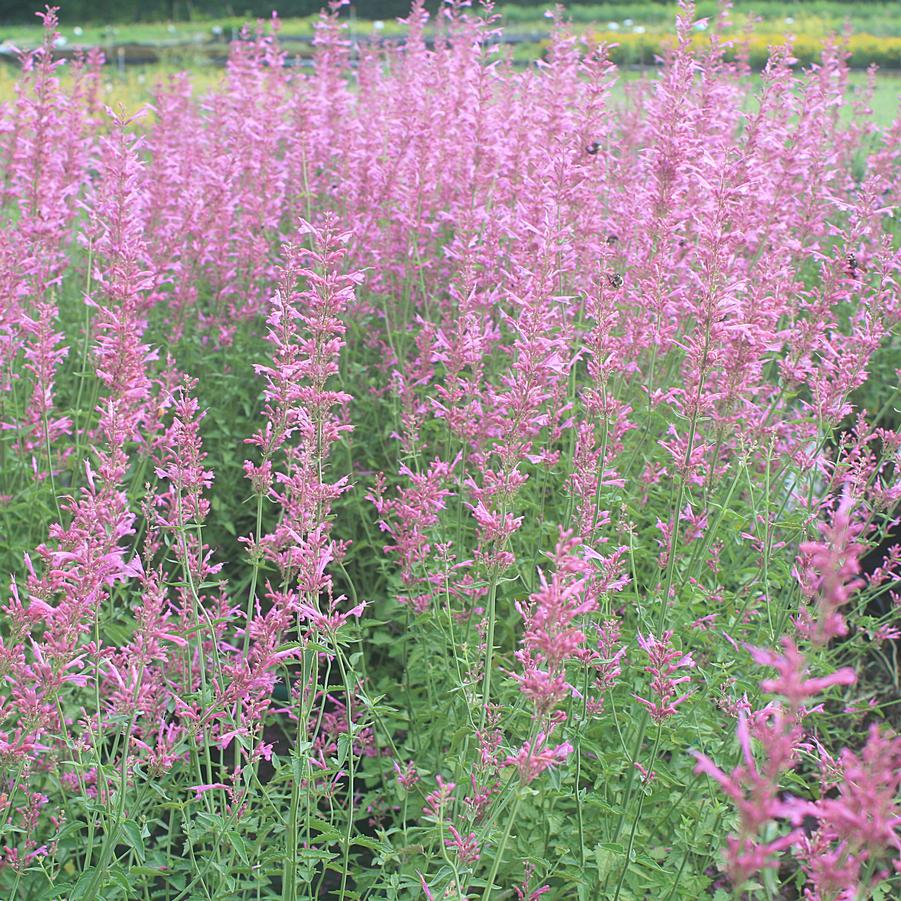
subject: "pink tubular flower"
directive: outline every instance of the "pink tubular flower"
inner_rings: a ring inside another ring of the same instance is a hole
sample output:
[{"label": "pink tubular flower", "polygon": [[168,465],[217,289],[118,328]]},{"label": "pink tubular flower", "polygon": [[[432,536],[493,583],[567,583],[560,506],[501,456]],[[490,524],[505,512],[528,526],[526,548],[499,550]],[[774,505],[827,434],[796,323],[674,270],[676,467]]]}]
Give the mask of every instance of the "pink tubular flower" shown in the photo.
[{"label": "pink tubular flower", "polygon": [[783,799],[779,794],[778,777],[794,765],[794,747],[800,736],[797,729],[779,708],[773,708],[758,722],[765,751],[765,763],[761,769],[753,757],[747,719],[743,712],[739,716],[737,734],[743,760],[727,775],[706,755],[695,752],[697,763],[694,772],[711,777],[735,804],[741,817],[738,836],[730,836],[727,842],[726,858],[729,871],[736,886],[740,886],[753,874],[761,869],[776,866],[779,852],[799,841],[803,834],[798,828],[768,843],[760,843],[759,833],[766,823],[781,817],[798,824],[806,808],[797,802]]},{"label": "pink tubular flower", "polygon": [[815,619],[813,623],[803,622],[804,630],[815,643],[827,643],[830,639],[847,634],[847,627],[840,611],[848,602],[853,594],[866,583],[859,576],[861,571],[860,558],[866,548],[855,540],[864,530],[863,525],[854,521],[851,515],[858,503],[852,496],[846,495],[828,523],[818,524],[821,540],[802,542],[799,547],[800,555],[796,572],[804,594],[815,606]]},{"label": "pink tubular flower", "polygon": [[[379,528],[391,538],[393,543],[385,546],[385,550],[398,558],[401,566],[400,576],[406,592],[398,596],[398,601],[402,603],[409,601],[419,613],[428,607],[434,593],[434,586],[428,575],[430,558],[435,548],[434,531],[439,522],[439,517],[452,493],[446,486],[459,462],[459,458],[448,464],[438,459],[430,462],[424,473],[415,473],[406,466],[400,466],[399,475],[408,481],[406,486],[399,488],[395,499],[385,499],[384,494],[384,477],[377,476],[375,491],[367,497],[374,505],[379,517]],[[407,592],[414,594],[412,598],[407,596]]]},{"label": "pink tubular flower", "polygon": [[621,673],[621,665],[626,653],[626,648],[621,645],[621,637],[619,623],[615,620],[607,620],[597,628],[597,648],[588,650],[584,657],[594,672],[594,688],[597,695],[586,699],[586,710],[594,716],[603,713],[606,693],[613,687]]},{"label": "pink tubular flower", "polygon": [[504,766],[514,766],[518,769],[521,781],[525,784],[530,783],[549,767],[560,764],[566,760],[573,751],[572,745],[568,742],[564,742],[552,748],[546,745],[547,736],[543,733],[539,733],[533,741],[526,741],[516,753],[508,756],[503,763]]},{"label": "pink tubular flower", "polygon": [[153,773],[160,775],[170,770],[176,762],[188,756],[187,750],[176,753],[175,748],[179,740],[183,738],[183,731],[181,727],[171,723],[167,725],[160,722],[153,746],[140,739],[133,737],[131,743],[146,753],[146,764]]},{"label": "pink tubular flower", "polygon": [[[780,677],[761,682],[762,689],[783,695],[790,704],[790,712],[775,704],[754,715],[749,723],[743,711],[739,714],[738,737],[743,759],[728,776],[705,755],[696,752],[696,772],[710,776],[735,803],[740,815],[739,833],[728,838],[726,856],[729,870],[737,887],[763,867],[777,867],[779,852],[794,845],[808,880],[804,895],[812,901],[857,896],[862,863],[889,855],[896,858],[901,847],[901,809],[896,801],[901,782],[901,739],[885,735],[874,725],[864,748],[859,754],[844,748],[837,764],[818,743],[823,775],[820,800],[806,801],[795,799],[779,791],[780,776],[795,766],[803,734],[800,723],[807,712],[803,703],[831,685],[850,685],[856,680],[853,670],[844,669],[818,679],[806,679],[806,661],[793,642],[785,637],[783,655],[752,648],[752,657],[758,664],[776,667]],[[762,830],[777,821],[787,821],[792,831],[767,842],[759,840]],[[763,750],[763,766],[756,764],[751,748],[751,735],[758,739]],[[806,816],[817,824],[813,834],[799,828]]]},{"label": "pink tubular flower", "polygon": [[225,783],[218,783],[201,784],[188,787],[188,790],[195,792],[195,798],[199,798],[207,792],[218,790],[227,790],[230,788]]},{"label": "pink tubular flower", "polygon": [[691,692],[678,696],[677,686],[691,681],[691,675],[673,676],[681,669],[692,668],[696,665],[690,654],[682,655],[668,646],[673,634],[669,629],[658,641],[651,633],[647,638],[638,632],[637,638],[639,645],[648,655],[649,665],[644,668],[652,677],[650,686],[654,699],[649,700],[633,694],[633,697],[646,707],[654,721],[660,723],[675,713],[678,706],[688,698]]},{"label": "pink tubular flower", "polygon": [[[346,477],[330,482],[325,476],[329,452],[344,433],[352,430],[343,413],[352,398],[331,386],[344,342],[345,326],[341,317],[354,297],[354,289],[362,280],[361,272],[342,273],[341,268],[349,235],[338,233],[335,220],[328,216],[321,230],[301,220],[298,229],[299,236],[309,236],[313,250],[299,244],[286,244],[287,259],[268,321],[268,339],[273,349],[273,365],[257,365],[257,373],[265,377],[266,423],[249,442],[262,450],[263,464],[245,463],[245,471],[255,486],[281,511],[272,531],[262,536],[257,549],[255,539],[247,539],[249,545],[275,563],[288,582],[296,582],[303,597],[299,610],[315,631],[336,631],[350,618],[359,617],[366,604],[362,601],[343,613],[338,606],[345,598],[334,596],[329,566],[343,554],[343,547],[329,538],[330,506],[349,488]],[[281,470],[273,472],[273,460],[281,456]],[[305,280],[305,289],[298,290],[297,281]]]},{"label": "pink tubular flower", "polygon": [[861,889],[861,869],[866,860],[866,853],[853,853],[845,842],[834,843],[825,829],[819,828],[810,836],[803,835],[797,844],[797,855],[800,860],[806,880],[804,897],[809,901],[830,901],[834,898],[847,899],[856,899]]},{"label": "pink tubular flower", "polygon": [[514,887],[514,891],[517,901],[536,901],[551,890],[550,885],[545,885],[535,888],[531,888],[531,883],[535,870],[534,864],[527,862],[524,868],[524,875],[522,883]]},{"label": "pink tubular flower", "polygon": [[475,833],[471,832],[464,838],[453,825],[449,825],[448,828],[453,838],[445,840],[445,845],[454,850],[460,863],[465,865],[477,863],[480,859],[481,853],[480,848]]},{"label": "pink tubular flower", "polygon": [[172,392],[169,402],[172,407],[172,423],[161,440],[155,468],[157,477],[168,482],[170,488],[156,501],[162,510],[161,516],[167,527],[183,527],[190,523],[201,523],[206,517],[211,506],[202,493],[213,485],[214,474],[203,465],[207,454],[203,451],[200,427],[204,417],[194,393],[197,389],[197,381],[186,377],[180,386]]},{"label": "pink tubular flower", "polygon": [[439,819],[443,816],[443,812],[452,796],[456,787],[455,783],[445,781],[440,775],[436,775],[436,782],[437,788],[426,796],[424,808],[425,813],[429,816]]},{"label": "pink tubular flower", "polygon": [[838,775],[837,784],[837,795],[822,798],[817,805],[818,815],[838,840],[855,849],[865,848],[871,855],[887,852],[893,854],[901,853],[901,805],[898,801],[898,793],[901,786],[901,737],[883,733],[875,723],[870,729],[866,743],[859,754],[845,748],[839,756]]},{"label": "pink tubular flower", "polygon": [[758,648],[749,648],[752,657],[758,665],[775,667],[779,674],[778,678],[763,680],[760,687],[765,691],[785,697],[793,709],[798,710],[805,701],[819,694],[830,686],[837,685],[853,685],[856,680],[855,671],[849,668],[844,668],[823,677],[815,678],[805,678],[806,664],[804,657],[790,638],[786,637],[782,640],[783,654],[779,655],[772,651]]},{"label": "pink tubular flower", "polygon": [[398,783],[409,791],[415,784],[419,782],[419,776],[411,760],[401,768],[396,761],[392,761],[392,765],[395,771]]},{"label": "pink tubular flower", "polygon": [[108,389],[117,393],[128,421],[130,439],[139,443],[149,443],[157,429],[161,407],[154,398],[154,386],[148,370],[158,356],[144,341],[147,311],[153,306],[154,294],[159,278],[153,271],[145,235],[148,217],[146,176],[139,157],[140,141],[131,137],[127,129],[134,121],[112,116],[112,134],[103,141],[100,179],[89,207],[88,236],[93,257],[93,275],[95,286],[85,301],[94,311],[94,327],[97,337],[95,355],[98,376]]},{"label": "pink tubular flower", "polygon": [[417,871],[417,873],[423,893],[427,901],[435,901],[435,899],[424,876],[421,872]]},{"label": "pink tubular flower", "polygon": [[[0,332],[9,331],[11,349],[22,355],[26,389],[24,409],[16,422],[3,422],[0,428],[18,431],[17,449],[31,455],[31,463],[38,478],[44,477],[49,466],[47,451],[56,450],[58,463],[68,452],[57,443],[72,432],[72,419],[57,409],[57,372],[69,352],[62,332],[56,293],[69,259],[70,228],[88,165],[88,141],[85,134],[86,116],[76,98],[64,90],[58,72],[63,63],[54,52],[58,39],[58,8],[49,6],[37,14],[44,28],[40,47],[21,54],[22,72],[14,103],[5,110],[2,124],[4,179],[0,193],[4,214],[2,264],[5,274],[3,311],[0,315]],[[0,378],[8,379],[8,370]]]},{"label": "pink tubular flower", "polygon": [[[810,807],[817,825],[815,831],[801,841],[797,852],[806,877],[805,896],[813,901],[835,898],[857,898],[897,867],[901,848],[901,806],[898,802],[898,793],[901,786],[901,737],[882,732],[875,724],[870,730],[866,744],[860,752],[843,749],[837,763],[821,749],[823,778],[821,798]],[[864,864],[874,872],[869,885],[863,880]]]},{"label": "pink tubular flower", "polygon": [[580,539],[572,534],[561,530],[557,546],[551,558],[555,568],[549,580],[543,572],[539,572],[540,588],[531,595],[528,602],[515,604],[525,624],[522,647],[515,655],[523,668],[523,675],[514,675],[520,689],[542,714],[546,714],[562,699],[570,688],[565,675],[565,663],[579,656],[585,642],[585,635],[578,623],[581,617],[595,609],[597,588],[594,581],[595,568]]}]

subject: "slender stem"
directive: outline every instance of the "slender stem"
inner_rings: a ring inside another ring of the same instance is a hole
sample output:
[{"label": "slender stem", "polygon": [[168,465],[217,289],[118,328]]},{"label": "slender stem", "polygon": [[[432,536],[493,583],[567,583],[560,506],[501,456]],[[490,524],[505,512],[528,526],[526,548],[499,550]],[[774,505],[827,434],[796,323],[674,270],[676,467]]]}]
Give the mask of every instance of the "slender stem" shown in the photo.
[{"label": "slender stem", "polygon": [[353,739],[353,722],[352,699],[353,693],[347,671],[343,661],[343,655],[337,643],[337,639],[333,634],[332,638],[335,653],[345,692],[345,701],[347,721],[347,736],[348,746],[347,750],[348,768],[348,813],[344,845],[343,863],[340,890],[340,901],[344,901],[347,890],[347,881],[349,865],[349,856],[354,820],[354,807],[355,773]]},{"label": "slender stem", "polygon": [[626,794],[617,822],[612,838],[612,842],[617,842],[625,817],[625,813],[629,806],[633,790],[635,769],[633,764],[637,761],[644,738],[647,725],[647,716],[644,714],[639,730],[634,750],[631,756],[629,773]]},{"label": "slender stem", "polygon": [[521,796],[519,788],[517,788],[514,798],[510,813],[501,842],[497,849],[487,881],[482,901],[489,901],[494,887],[494,880],[501,864],[516,816],[519,807]]},{"label": "slender stem", "polygon": [[482,691],[483,702],[480,717],[480,730],[484,729],[486,723],[488,708],[490,703],[491,681],[493,662],[496,618],[497,576],[493,575],[491,580],[488,597],[488,623],[486,637],[486,647]]},{"label": "slender stem", "polygon": [[[626,851],[624,864],[615,892],[613,901],[618,901],[630,863],[635,841],[638,825],[640,821],[646,796],[643,792],[640,797],[635,817],[631,829]],[[656,761],[662,730],[662,721],[658,725],[648,769],[649,779],[653,771],[653,767]]]}]

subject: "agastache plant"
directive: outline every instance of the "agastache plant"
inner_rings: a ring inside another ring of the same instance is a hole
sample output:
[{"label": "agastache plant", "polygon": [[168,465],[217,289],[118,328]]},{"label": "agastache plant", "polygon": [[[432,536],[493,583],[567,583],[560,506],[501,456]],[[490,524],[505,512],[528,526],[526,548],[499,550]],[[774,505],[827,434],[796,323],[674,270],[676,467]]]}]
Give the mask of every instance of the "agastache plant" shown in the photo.
[{"label": "agastache plant", "polygon": [[523,66],[492,3],[415,3],[404,20],[370,28],[335,1],[314,21],[310,66],[278,17],[235,29],[225,69],[133,80],[108,70],[99,50],[61,44],[59,9],[45,9],[0,113],[0,658],[0,898],[33,899],[468,899],[891,899],[901,892],[901,804],[897,645],[901,631],[898,198],[901,126],[871,112],[885,88],[880,72],[857,84],[848,36],[829,37],[815,65],[797,62],[810,48],[780,37],[760,72],[752,71],[754,23],[724,6],[708,21],[684,1],[655,66],[626,78],[611,60],[625,52],[550,11],[541,62]]}]

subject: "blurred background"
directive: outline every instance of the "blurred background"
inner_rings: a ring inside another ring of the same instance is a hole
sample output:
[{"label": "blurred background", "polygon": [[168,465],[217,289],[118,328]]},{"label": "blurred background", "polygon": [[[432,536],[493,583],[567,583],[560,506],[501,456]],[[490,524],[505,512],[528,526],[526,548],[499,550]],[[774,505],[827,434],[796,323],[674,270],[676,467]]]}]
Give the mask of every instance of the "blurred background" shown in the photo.
[{"label": "blurred background", "polygon": [[[163,73],[185,69],[194,70],[196,84],[216,80],[227,58],[229,42],[240,37],[242,26],[278,11],[281,22],[280,38],[292,65],[307,66],[312,56],[312,37],[322,0],[61,0],[59,56],[74,56],[89,47],[102,47],[109,72],[108,90],[114,97],[135,100]],[[878,119],[891,122],[896,112],[901,81],[901,0],[735,0],[728,13],[725,36],[735,42],[730,54],[743,56],[755,71],[765,66],[770,47],[790,39],[798,65],[815,64],[828,41],[841,40],[854,73],[852,80],[865,88],[868,67],[878,67],[882,74],[875,82],[872,104]],[[630,0],[610,3],[562,3],[575,31],[588,43],[602,41],[610,45],[610,55],[628,77],[630,72],[647,72],[674,41],[673,28],[677,3],[654,0]],[[528,1],[495,6],[504,30],[496,49],[524,67],[541,58],[547,49],[553,3]],[[358,0],[340,11],[353,46],[402,41],[407,27],[398,19],[409,13],[409,0]],[[0,100],[10,93],[20,50],[36,46],[42,38],[33,0],[0,0],[0,57],[10,64],[0,67]],[[701,48],[709,39],[722,5],[715,0],[699,0],[694,39]],[[441,4],[430,0],[425,6],[434,13]]]}]

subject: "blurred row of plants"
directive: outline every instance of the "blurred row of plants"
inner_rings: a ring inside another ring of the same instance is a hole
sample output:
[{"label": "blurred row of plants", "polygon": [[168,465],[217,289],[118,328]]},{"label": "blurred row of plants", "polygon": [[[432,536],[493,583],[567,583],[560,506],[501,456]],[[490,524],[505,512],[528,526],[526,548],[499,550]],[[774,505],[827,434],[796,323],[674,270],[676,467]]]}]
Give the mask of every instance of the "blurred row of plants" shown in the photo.
[{"label": "blurred row of plants", "polygon": [[[282,19],[282,36],[312,36],[320,0],[305,0],[305,14],[299,14],[296,0],[263,0],[226,5],[193,2],[186,15],[179,17],[180,4],[146,2],[130,14],[129,2],[76,2],[62,2],[60,35],[69,43],[210,41],[237,33],[245,22],[270,15],[276,9]],[[797,0],[791,3],[774,0],[734,0],[730,16],[738,31],[750,22],[758,33],[787,32],[821,37],[851,26],[852,32],[882,37],[901,36],[901,3],[860,0]],[[607,3],[563,3],[567,18],[577,25],[607,27],[625,34],[636,28],[652,32],[669,33],[678,8],[677,3],[661,3],[648,0]],[[402,35],[406,28],[396,20],[409,9],[406,0],[391,3],[357,3],[349,5],[347,15],[352,27],[362,34],[375,31],[388,35]],[[30,4],[15,0],[0,0],[0,39],[26,46],[39,44],[42,30]],[[551,0],[541,3],[508,3],[495,6],[506,26],[517,30],[549,30],[545,13],[555,5]],[[698,0],[697,17],[715,17],[720,7],[720,0]]]},{"label": "blurred row of plants", "polygon": [[[228,18],[267,17],[275,7],[283,17],[300,19],[317,16],[322,0],[155,0],[67,0],[63,5],[62,14],[85,25],[113,23],[151,25],[160,21],[187,24]],[[786,0],[734,0],[736,13],[757,15],[765,19],[778,19],[789,15],[795,18],[821,19],[830,28],[850,16],[868,31],[881,34],[883,28],[898,24],[898,4],[884,0]],[[672,23],[677,5],[673,0],[622,0],[609,3],[585,2],[562,2],[573,21],[592,22],[630,18],[644,22]],[[409,5],[406,0],[353,0],[350,6],[352,13],[363,20],[389,20],[406,15]],[[509,22],[533,22],[541,19],[545,10],[554,4],[548,0],[526,0],[522,2],[496,4],[498,9]],[[31,24],[33,6],[21,0],[0,0],[0,24]],[[697,4],[697,16],[715,15],[719,0],[701,0]],[[426,6],[434,13],[441,5],[441,0],[426,0]]]},{"label": "blurred row of plants", "polygon": [[[862,69],[874,64],[883,69],[901,70],[901,3],[813,1],[787,3],[770,0],[736,0],[730,13],[731,26],[725,33],[736,40],[734,53],[745,53],[752,68],[761,69],[771,48],[791,36],[795,57],[803,66],[818,60],[826,42],[838,33],[846,35],[850,66]],[[238,37],[243,26],[254,17],[255,9],[246,9],[245,14],[211,18],[202,15],[209,4],[194,4],[191,21],[115,22],[115,18],[82,25],[66,3],[60,34],[61,53],[83,46],[104,46],[111,64],[154,63],[170,69],[197,68],[223,61],[228,43]],[[566,4],[566,16],[586,39],[611,45],[610,57],[620,66],[654,66],[672,44],[671,26],[677,10],[676,4],[637,0],[606,4]],[[525,3],[498,6],[513,60],[526,65],[544,56],[550,25],[546,12],[553,5]],[[403,39],[407,26],[396,18],[362,19],[357,6],[351,6],[347,15],[348,37],[360,41]],[[280,30],[295,63],[312,57],[311,39],[317,15],[282,18]],[[40,24],[5,24],[0,35],[8,59],[15,60],[13,49],[36,46],[40,38]],[[697,15],[713,19],[721,5],[717,0],[699,0]],[[709,38],[701,29],[694,36],[695,47],[700,49]],[[295,5],[269,0],[267,5],[289,10]],[[4,21],[4,3],[0,0],[0,22]]]},{"label": "blurred row of plants", "polygon": [[[901,4],[860,0],[798,0],[786,2],[775,0],[734,0],[730,17],[739,29],[746,21],[759,19],[758,28],[768,31],[790,31],[796,34],[824,35],[842,29],[848,21],[855,32],[884,36],[901,36]],[[657,26],[661,31],[670,32],[678,9],[677,3],[657,3],[646,0],[626,2],[575,4],[565,3],[568,17],[575,23],[602,24],[613,22],[625,29],[629,28],[628,21],[640,26]],[[536,22],[553,3],[540,6],[519,3],[499,5],[499,10],[508,24]],[[700,18],[717,16],[721,6],[720,0],[697,0],[696,15]]]},{"label": "blurred row of plants", "polygon": [[[102,78],[102,91],[105,103],[115,109],[125,109],[129,115],[145,110],[145,120],[152,119],[154,113],[145,109],[155,87],[178,72],[188,68],[192,70],[193,93],[198,96],[213,90],[221,82],[223,72],[221,68],[185,58],[173,53],[171,58],[152,66],[129,66],[120,71],[115,65],[107,66]],[[897,114],[901,74],[894,72],[882,72],[877,76],[869,103],[875,122],[882,127],[890,125]],[[627,59],[612,90],[612,99],[615,105],[623,100],[626,87],[632,82],[654,76],[651,70],[638,67],[639,56],[626,57],[629,46],[625,45],[615,50],[615,54],[621,54],[620,59]],[[14,68],[0,65],[0,103],[14,99],[16,81]],[[869,93],[868,76],[865,71],[854,71],[849,74],[850,89],[853,96],[859,97]],[[536,53],[535,44],[509,48],[513,55],[524,57]],[[634,63],[635,69],[628,68]]]},{"label": "blurred row of plants", "polygon": [[[611,59],[621,66],[637,65],[646,66],[654,65],[668,48],[675,45],[669,36],[647,33],[623,33],[603,29],[591,35],[595,40],[613,45],[610,54]],[[850,55],[850,65],[855,68],[865,68],[873,64],[885,69],[901,69],[901,37],[852,34],[847,39],[847,48]],[[785,42],[785,33],[760,31],[749,35],[747,39],[729,50],[726,55],[728,59],[735,59],[736,54],[745,53],[752,68],[761,70],[767,61],[770,48]],[[802,66],[819,61],[826,39],[808,34],[793,35],[793,55]],[[709,38],[704,34],[696,34],[693,39],[694,47],[701,49]]]}]

